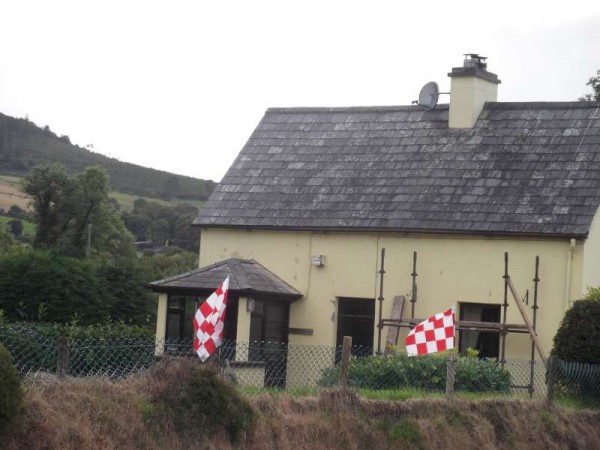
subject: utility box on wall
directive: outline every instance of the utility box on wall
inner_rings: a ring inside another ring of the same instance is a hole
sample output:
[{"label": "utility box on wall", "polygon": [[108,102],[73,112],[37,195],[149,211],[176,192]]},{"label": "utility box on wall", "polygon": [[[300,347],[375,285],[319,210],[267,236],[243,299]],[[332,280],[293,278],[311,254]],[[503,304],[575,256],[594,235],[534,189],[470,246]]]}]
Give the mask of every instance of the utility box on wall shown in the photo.
[{"label": "utility box on wall", "polygon": [[312,258],[312,262],[311,260],[312,265],[319,267],[321,267],[325,265],[325,256],[323,255],[313,255]]}]

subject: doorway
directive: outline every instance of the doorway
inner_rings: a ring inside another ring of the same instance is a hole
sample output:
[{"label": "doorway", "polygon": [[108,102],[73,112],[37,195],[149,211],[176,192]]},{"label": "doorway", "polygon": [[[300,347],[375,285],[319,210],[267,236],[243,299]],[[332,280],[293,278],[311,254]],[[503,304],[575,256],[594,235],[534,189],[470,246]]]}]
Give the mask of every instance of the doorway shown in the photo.
[{"label": "doorway", "polygon": [[336,344],[339,348],[342,345],[344,336],[352,336],[352,354],[358,356],[372,354],[373,350],[375,315],[375,300],[362,298],[339,298],[337,334]]},{"label": "doorway", "polygon": [[[459,348],[461,354],[465,354],[468,348],[477,349],[479,358],[498,358],[499,352],[500,335],[498,332],[486,331],[459,330]],[[460,303],[459,320],[500,323],[501,305],[497,304]]]}]

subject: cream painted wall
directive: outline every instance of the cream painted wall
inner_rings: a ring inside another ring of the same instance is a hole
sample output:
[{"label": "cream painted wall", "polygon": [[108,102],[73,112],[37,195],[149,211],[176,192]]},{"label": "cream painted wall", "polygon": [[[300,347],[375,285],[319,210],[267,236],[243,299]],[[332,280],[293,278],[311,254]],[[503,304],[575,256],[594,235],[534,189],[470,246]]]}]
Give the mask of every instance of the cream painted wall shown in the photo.
[{"label": "cream painted wall", "polygon": [[581,284],[583,291],[578,293],[575,298],[577,298],[583,294],[584,294],[588,287],[595,287],[600,286],[600,208],[596,213],[591,225],[589,235],[583,248],[583,279]]},{"label": "cream painted wall", "polygon": [[168,294],[164,293],[160,293],[158,300],[157,316],[156,325],[156,342],[155,355],[162,355],[164,352],[164,343],[166,326],[167,312],[167,306]]},{"label": "cream painted wall", "polygon": [[[416,236],[334,233],[243,231],[204,229],[202,235],[200,265],[204,266],[230,257],[253,258],[303,293],[303,299],[292,303],[290,314],[290,327],[314,329],[314,336],[289,335],[291,344],[313,344],[334,345],[336,336],[337,298],[346,296],[376,299],[379,295],[378,269],[381,248],[386,248],[383,317],[390,317],[393,296],[410,293],[413,250],[418,252],[418,300],[415,317],[423,318],[464,302],[502,304],[503,298],[504,251],[510,254],[509,272],[520,295],[524,296],[528,288],[532,300],[535,256],[540,255],[540,271],[538,333],[546,352],[550,352],[553,336],[564,313],[567,261],[570,240],[510,239],[445,236]],[[507,358],[529,358],[530,340],[527,335],[510,334],[507,339]],[[583,263],[582,244],[574,248],[571,278],[571,295],[577,297],[581,290]],[[508,322],[523,324],[517,307],[509,296]],[[249,330],[242,324],[245,308],[240,302],[240,315],[238,319],[238,340],[244,340],[241,330]],[[311,266],[311,255],[325,254],[325,267]],[[404,318],[410,315],[410,304],[406,304]],[[375,328],[374,345],[377,341],[377,328]],[[387,332],[384,328],[383,342]]]},{"label": "cream painted wall", "polygon": [[484,107],[485,102],[497,100],[498,84],[473,76],[451,77],[451,90],[449,116],[449,128],[472,128]]}]

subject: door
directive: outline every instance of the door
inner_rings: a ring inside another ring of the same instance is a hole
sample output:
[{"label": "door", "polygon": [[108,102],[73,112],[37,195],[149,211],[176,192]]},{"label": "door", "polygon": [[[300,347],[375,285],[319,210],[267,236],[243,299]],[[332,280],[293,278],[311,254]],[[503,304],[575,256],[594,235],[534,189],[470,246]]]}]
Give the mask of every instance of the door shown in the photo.
[{"label": "door", "polygon": [[344,336],[352,336],[352,354],[359,356],[372,354],[373,350],[374,329],[375,317],[375,299],[351,298],[339,298],[338,315],[337,338],[336,343],[339,348],[342,345]]},{"label": "door", "polygon": [[288,327],[289,323],[289,303],[281,300],[263,300],[255,299],[254,310],[251,315],[250,339],[251,343],[250,350],[250,359],[256,361],[263,361],[265,365],[265,387],[285,387],[286,380],[287,360]]}]

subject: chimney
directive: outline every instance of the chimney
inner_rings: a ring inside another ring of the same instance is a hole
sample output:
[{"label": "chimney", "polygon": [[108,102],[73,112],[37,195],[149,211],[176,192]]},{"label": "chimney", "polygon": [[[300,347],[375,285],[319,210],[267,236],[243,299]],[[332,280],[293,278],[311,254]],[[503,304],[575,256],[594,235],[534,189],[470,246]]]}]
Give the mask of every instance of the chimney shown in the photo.
[{"label": "chimney", "polygon": [[463,67],[455,67],[448,75],[451,79],[449,119],[449,128],[472,128],[479,116],[486,102],[497,101],[497,88],[501,81],[498,79],[497,75],[487,71],[486,57],[481,56],[477,54],[465,54],[465,58]]}]

